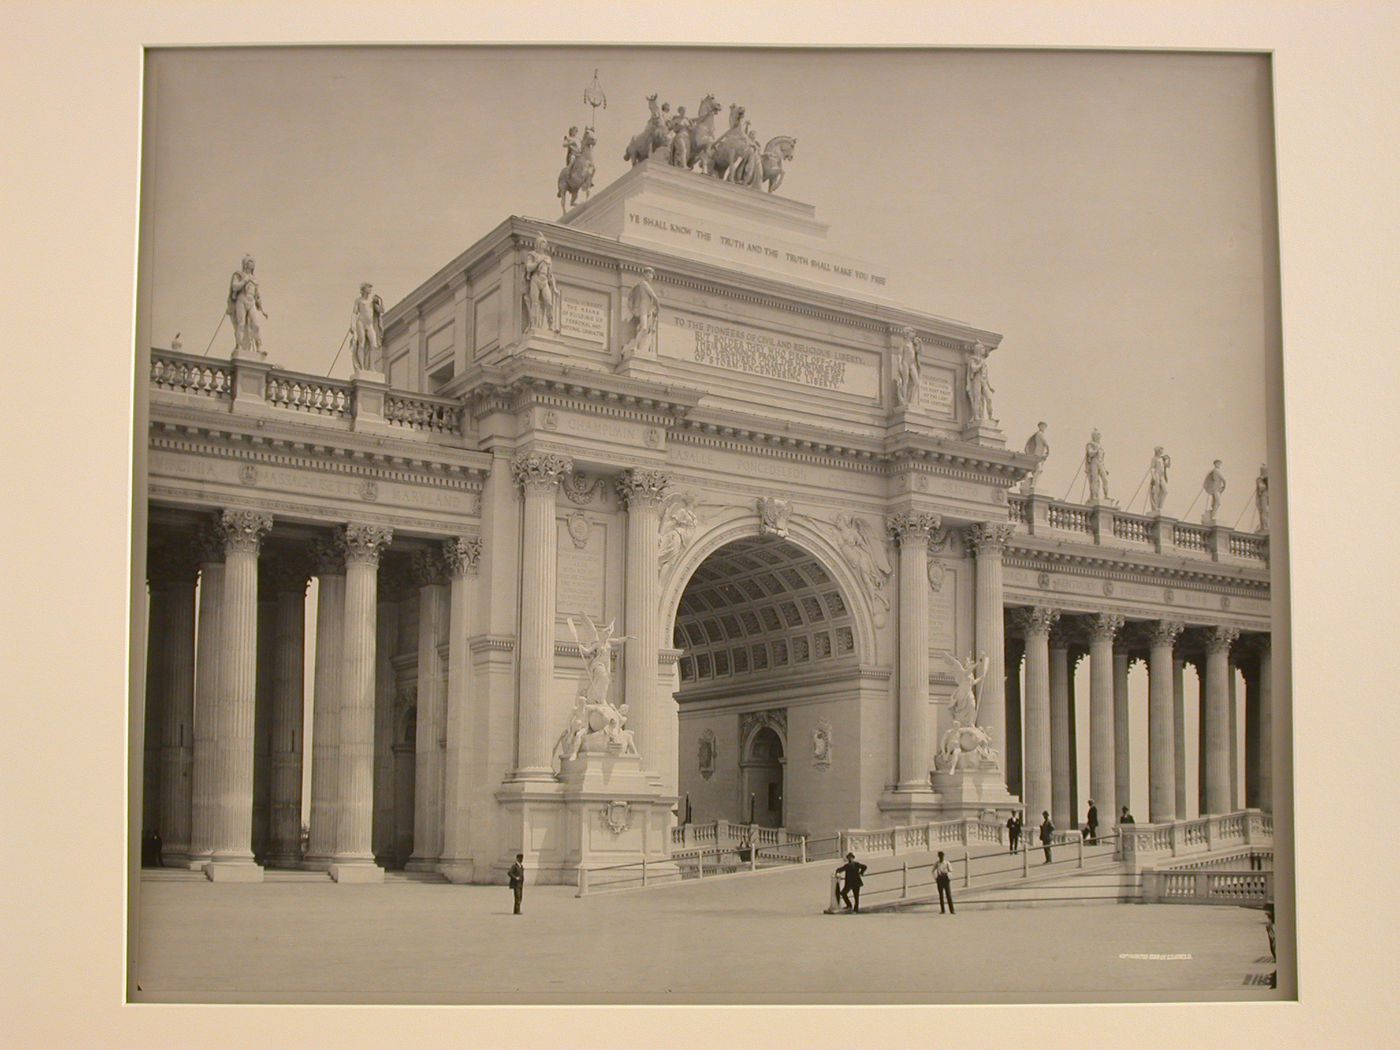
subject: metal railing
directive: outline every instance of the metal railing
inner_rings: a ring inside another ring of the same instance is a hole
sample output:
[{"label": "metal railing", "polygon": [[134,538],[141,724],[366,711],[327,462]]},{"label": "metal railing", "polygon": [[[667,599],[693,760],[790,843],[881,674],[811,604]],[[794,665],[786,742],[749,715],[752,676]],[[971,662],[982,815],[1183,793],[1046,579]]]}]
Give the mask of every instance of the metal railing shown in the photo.
[{"label": "metal railing", "polygon": [[[838,855],[840,837],[834,834],[811,839],[805,836],[789,836],[786,841],[769,845],[697,846],[674,848],[668,860],[644,860],[621,864],[579,868],[576,896],[581,897],[604,892],[638,889],[742,873],[804,865],[813,860],[826,860]],[[809,841],[816,852],[809,856]]]},{"label": "metal railing", "polygon": [[[969,849],[961,850],[961,856],[945,857],[951,868],[951,883],[965,889],[994,882],[1003,883],[1009,878],[1025,880],[1050,873],[1110,867],[1118,861],[1118,835],[1100,835],[1096,843],[1088,843],[1083,836],[1062,834],[1049,845],[1023,843],[1018,853],[998,852],[975,854]],[[893,907],[930,902],[937,898],[936,880],[933,873],[937,860],[872,867],[864,873],[860,906]],[[826,914],[834,914],[844,909],[840,900],[841,876],[838,868],[832,875]],[[1009,864],[1004,863],[1008,857],[1020,858]],[[1038,854],[1037,862],[1032,862],[1031,853]]]}]

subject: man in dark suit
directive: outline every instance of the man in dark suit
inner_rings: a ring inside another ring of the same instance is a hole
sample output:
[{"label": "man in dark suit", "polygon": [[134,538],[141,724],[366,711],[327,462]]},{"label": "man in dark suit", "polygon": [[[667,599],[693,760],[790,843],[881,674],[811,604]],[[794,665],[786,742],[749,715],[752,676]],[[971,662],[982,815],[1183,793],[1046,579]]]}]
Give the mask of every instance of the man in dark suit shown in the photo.
[{"label": "man in dark suit", "polygon": [[1009,853],[1016,854],[1018,850],[1020,827],[1019,821],[1016,814],[1012,814],[1007,821]]},{"label": "man in dark suit", "polygon": [[1119,821],[1120,824],[1133,824],[1135,821],[1129,810],[1128,806],[1123,806]]},{"label": "man in dark suit", "polygon": [[1093,800],[1089,798],[1088,803],[1088,810],[1086,822],[1087,832],[1087,842],[1090,844],[1097,844],[1098,840],[1097,832],[1098,828],[1098,812]]},{"label": "man in dark suit", "polygon": [[[839,895],[845,907],[858,914],[860,892],[863,882],[862,875],[867,869],[867,865],[855,861],[855,853],[847,853],[846,858],[846,863],[837,870],[837,874],[842,876],[843,884]],[[851,899],[854,894],[854,907]]]},{"label": "man in dark suit", "polygon": [[938,851],[938,860],[933,869],[940,903],[940,913],[944,913],[945,900],[947,912],[955,914],[951,890],[951,866],[945,859],[943,851]]},{"label": "man in dark suit", "polygon": [[509,884],[513,893],[514,903],[514,909],[513,914],[521,914],[521,907],[525,874],[523,866],[523,854],[518,854],[508,873]]},{"label": "man in dark suit", "polygon": [[1043,820],[1039,828],[1039,839],[1044,849],[1045,864],[1051,863],[1051,844],[1055,830],[1048,811],[1042,811]]}]

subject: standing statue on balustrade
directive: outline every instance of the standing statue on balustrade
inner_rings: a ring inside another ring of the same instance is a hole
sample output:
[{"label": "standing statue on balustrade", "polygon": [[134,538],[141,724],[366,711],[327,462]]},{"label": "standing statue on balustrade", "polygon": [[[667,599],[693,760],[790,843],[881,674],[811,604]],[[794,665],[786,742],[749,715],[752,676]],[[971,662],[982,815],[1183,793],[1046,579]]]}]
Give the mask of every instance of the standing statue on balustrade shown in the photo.
[{"label": "standing statue on balustrade", "polygon": [[1091,432],[1091,439],[1085,446],[1084,469],[1089,489],[1089,503],[1094,504],[1108,501],[1108,479],[1109,475],[1106,465],[1106,457],[1101,441],[1101,433],[1097,428]]},{"label": "standing statue on balustrade", "polygon": [[258,284],[254,274],[255,262],[251,255],[244,255],[240,269],[232,275],[227,299],[227,315],[233,325],[235,337],[235,354],[247,355],[256,354],[261,358],[267,357],[261,348],[259,313],[265,320],[268,316],[262,306]]},{"label": "standing statue on balustrade", "polygon": [[991,396],[995,390],[990,384],[987,360],[987,347],[978,341],[972,348],[968,358],[965,385],[970,407],[970,420],[975,423],[989,423],[993,421]]},{"label": "standing statue on balustrade", "polygon": [[1047,458],[1050,452],[1050,447],[1047,436],[1048,423],[1042,421],[1037,424],[1037,429],[1028,439],[1024,447],[1024,452],[1028,455],[1034,456],[1036,461],[1032,471],[1022,483],[1021,488],[1022,493],[1026,495],[1033,494]]},{"label": "standing statue on balustrade", "polygon": [[1226,488],[1226,480],[1223,474],[1221,460],[1214,460],[1212,469],[1203,480],[1203,489],[1208,498],[1208,504],[1202,518],[1203,524],[1211,526],[1216,525],[1216,518],[1220,507],[1222,495]]},{"label": "standing statue on balustrade", "polygon": [[1151,511],[1154,515],[1161,515],[1167,490],[1168,472],[1172,462],[1169,455],[1165,453],[1162,446],[1156,446],[1150,468],[1149,493],[1149,499]]},{"label": "standing statue on balustrade", "polygon": [[1270,495],[1267,465],[1261,465],[1255,487],[1255,501],[1258,520],[1257,531],[1264,533],[1269,532]]},{"label": "standing statue on balustrade", "polygon": [[351,345],[353,367],[356,373],[374,370],[374,360],[382,354],[384,305],[381,296],[373,294],[373,285],[367,282],[361,284],[359,296],[352,306]]}]

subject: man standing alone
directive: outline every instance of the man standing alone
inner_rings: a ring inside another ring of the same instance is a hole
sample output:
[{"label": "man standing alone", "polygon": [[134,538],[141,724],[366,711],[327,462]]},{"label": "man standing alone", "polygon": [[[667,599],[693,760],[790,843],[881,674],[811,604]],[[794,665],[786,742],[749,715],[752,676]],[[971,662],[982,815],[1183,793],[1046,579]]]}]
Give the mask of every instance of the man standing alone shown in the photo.
[{"label": "man standing alone", "polygon": [[1098,813],[1093,799],[1089,799],[1086,823],[1087,835],[1086,837],[1089,844],[1097,844],[1098,840],[1097,832],[1098,828]]},{"label": "man standing alone", "polygon": [[1050,864],[1052,859],[1051,844],[1055,830],[1048,811],[1042,811],[1043,820],[1039,828],[1039,839],[1044,849],[1045,864]]},{"label": "man standing alone", "polygon": [[1012,814],[1007,821],[1009,852],[1014,855],[1018,852],[1021,827],[1021,821],[1018,814]]},{"label": "man standing alone", "polygon": [[[845,907],[858,914],[860,892],[863,882],[862,875],[867,869],[867,865],[855,861],[855,853],[847,853],[846,858],[847,863],[837,870],[837,874],[843,876],[843,884],[840,893],[840,897]],[[854,906],[852,907],[851,893],[854,895]]]},{"label": "man standing alone", "polygon": [[523,854],[518,853],[508,873],[510,887],[513,893],[514,907],[513,914],[521,914],[521,907],[525,874],[523,866]]},{"label": "man standing alone", "polygon": [[934,867],[935,879],[939,896],[940,914],[944,913],[945,900],[948,913],[955,914],[951,892],[951,865],[946,861],[943,851],[938,851],[938,860]]}]

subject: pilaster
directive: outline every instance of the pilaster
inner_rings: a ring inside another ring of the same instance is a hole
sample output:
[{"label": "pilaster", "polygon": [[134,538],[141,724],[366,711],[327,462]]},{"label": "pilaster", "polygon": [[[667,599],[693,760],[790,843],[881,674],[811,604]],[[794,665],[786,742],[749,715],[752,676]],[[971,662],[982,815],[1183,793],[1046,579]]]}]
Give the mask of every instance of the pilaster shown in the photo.
[{"label": "pilaster", "polygon": [[448,640],[450,606],[445,563],[440,548],[414,552],[413,577],[418,589],[417,693],[418,700],[415,745],[414,848],[405,868],[414,871],[436,871],[442,848],[444,755],[446,734],[446,678],[440,666],[440,649]]},{"label": "pilaster", "polygon": [[186,863],[190,849],[195,657],[195,585],[198,569],[195,551],[182,536],[159,553],[158,575],[163,606],[161,636],[156,642],[161,645],[159,711],[159,802],[157,824],[162,842],[162,861],[168,865]]},{"label": "pilaster", "polygon": [[658,761],[662,740],[658,732],[660,717],[656,688],[659,651],[661,647],[657,559],[659,508],[672,482],[668,475],[656,470],[635,469],[624,472],[616,481],[618,496],[627,511],[625,583],[625,632],[628,638],[624,655],[624,696],[629,707],[627,725],[632,732],[644,771],[658,772],[662,766]]},{"label": "pilaster", "polygon": [[1003,553],[1013,534],[1013,527],[1009,524],[984,522],[973,525],[967,530],[966,538],[976,557],[975,632],[978,655],[988,657],[989,665],[979,693],[978,722],[991,738],[993,747],[1002,755],[1002,776],[1004,790],[1007,748],[1004,648],[1003,586]]},{"label": "pilaster", "polygon": [[472,836],[488,830],[473,828],[471,821],[471,791],[474,779],[470,641],[482,543],[479,537],[456,537],[443,542],[442,554],[450,584],[450,600],[446,713],[446,741],[443,802],[443,839],[439,869],[451,882],[470,882],[474,876]]}]

